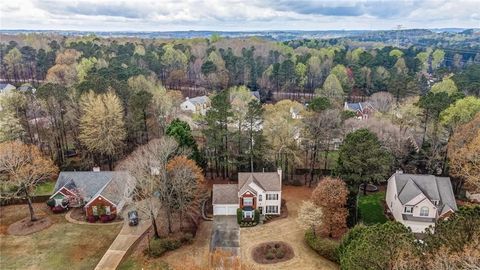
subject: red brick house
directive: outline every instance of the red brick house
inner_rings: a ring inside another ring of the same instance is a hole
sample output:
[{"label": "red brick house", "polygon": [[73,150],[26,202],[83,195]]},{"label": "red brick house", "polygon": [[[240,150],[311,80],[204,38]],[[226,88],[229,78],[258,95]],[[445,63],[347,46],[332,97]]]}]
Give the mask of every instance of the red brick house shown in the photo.
[{"label": "red brick house", "polygon": [[351,103],[345,102],[344,106],[344,110],[349,111],[353,111],[358,119],[368,119],[370,115],[371,115],[376,111],[374,107],[369,103],[367,102],[363,102]]},{"label": "red brick house", "polygon": [[131,176],[126,171],[84,171],[82,172],[61,172],[57,180],[54,193],[50,198],[55,200],[55,205],[61,205],[63,200],[67,199],[69,203],[69,207],[83,207],[85,211],[87,218],[91,219],[106,216],[113,218],[120,212],[125,204],[127,178]]}]

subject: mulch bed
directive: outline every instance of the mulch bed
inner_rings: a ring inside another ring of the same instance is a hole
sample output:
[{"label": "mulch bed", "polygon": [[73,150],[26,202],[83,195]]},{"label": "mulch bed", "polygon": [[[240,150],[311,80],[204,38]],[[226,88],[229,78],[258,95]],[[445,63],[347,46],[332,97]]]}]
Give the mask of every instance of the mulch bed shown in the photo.
[{"label": "mulch bed", "polygon": [[[284,242],[266,242],[258,245],[252,251],[252,257],[254,261],[260,264],[271,264],[286,261],[291,259],[294,257],[294,253],[292,247],[288,244]],[[267,255],[270,254],[270,257]]]},{"label": "mulch bed", "polygon": [[37,220],[33,222],[30,219],[30,217],[27,217],[14,223],[9,226],[7,231],[9,235],[23,236],[35,233],[36,232],[40,231],[49,227],[53,224],[50,218],[48,217],[41,217]]},{"label": "mulch bed", "polygon": [[84,211],[82,207],[78,207],[80,208],[72,208],[71,210],[70,217],[78,221],[82,221],[85,222],[86,220],[85,212]]}]

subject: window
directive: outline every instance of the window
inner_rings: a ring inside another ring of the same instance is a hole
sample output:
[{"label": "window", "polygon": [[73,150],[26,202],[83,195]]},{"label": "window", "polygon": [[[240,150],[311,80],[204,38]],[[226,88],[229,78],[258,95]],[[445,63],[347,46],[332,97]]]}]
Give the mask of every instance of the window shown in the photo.
[{"label": "window", "polygon": [[278,194],[266,194],[266,200],[278,200]]},{"label": "window", "polygon": [[253,198],[249,197],[245,198],[243,198],[243,205],[246,206],[253,206]]},{"label": "window", "polygon": [[413,211],[413,206],[405,206],[404,211],[406,213],[412,213]]},{"label": "window", "polygon": [[259,201],[262,201],[262,195],[260,193],[259,197]]},{"label": "window", "polygon": [[111,211],[110,206],[106,206],[105,209],[106,215],[110,215],[111,213]]},{"label": "window", "polygon": [[438,205],[438,201],[436,200],[434,200],[432,201],[435,206],[437,206]]},{"label": "window", "polygon": [[258,207],[259,213],[262,214],[263,214],[263,207]]},{"label": "window", "polygon": [[98,216],[98,210],[97,206],[93,206],[92,208],[93,214],[94,216]]},{"label": "window", "polygon": [[278,206],[266,206],[266,211],[267,215],[269,213],[276,213],[274,214],[278,213]]},{"label": "window", "polygon": [[428,216],[429,214],[429,208],[425,206],[421,208],[420,211],[420,216]]},{"label": "window", "polygon": [[253,218],[253,216],[252,211],[245,211],[244,213],[244,217],[247,218]]}]

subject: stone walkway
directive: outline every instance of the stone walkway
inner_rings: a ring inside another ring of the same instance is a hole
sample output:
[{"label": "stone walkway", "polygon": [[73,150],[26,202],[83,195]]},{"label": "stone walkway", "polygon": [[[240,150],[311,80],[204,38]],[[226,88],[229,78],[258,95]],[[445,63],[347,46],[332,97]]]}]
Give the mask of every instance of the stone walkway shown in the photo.
[{"label": "stone walkway", "polygon": [[136,226],[129,226],[127,221],[124,225],[122,229],[102,258],[95,268],[95,270],[115,270],[129,249],[151,226],[151,220],[144,218],[139,221],[139,224]]}]

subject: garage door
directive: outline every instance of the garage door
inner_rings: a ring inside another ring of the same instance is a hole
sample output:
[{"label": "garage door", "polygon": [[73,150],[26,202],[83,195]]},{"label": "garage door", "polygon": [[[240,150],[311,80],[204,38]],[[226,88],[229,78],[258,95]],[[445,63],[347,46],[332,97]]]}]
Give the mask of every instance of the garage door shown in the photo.
[{"label": "garage door", "polygon": [[238,205],[214,205],[214,210],[213,208],[214,215],[236,215],[236,210],[237,212]]}]

